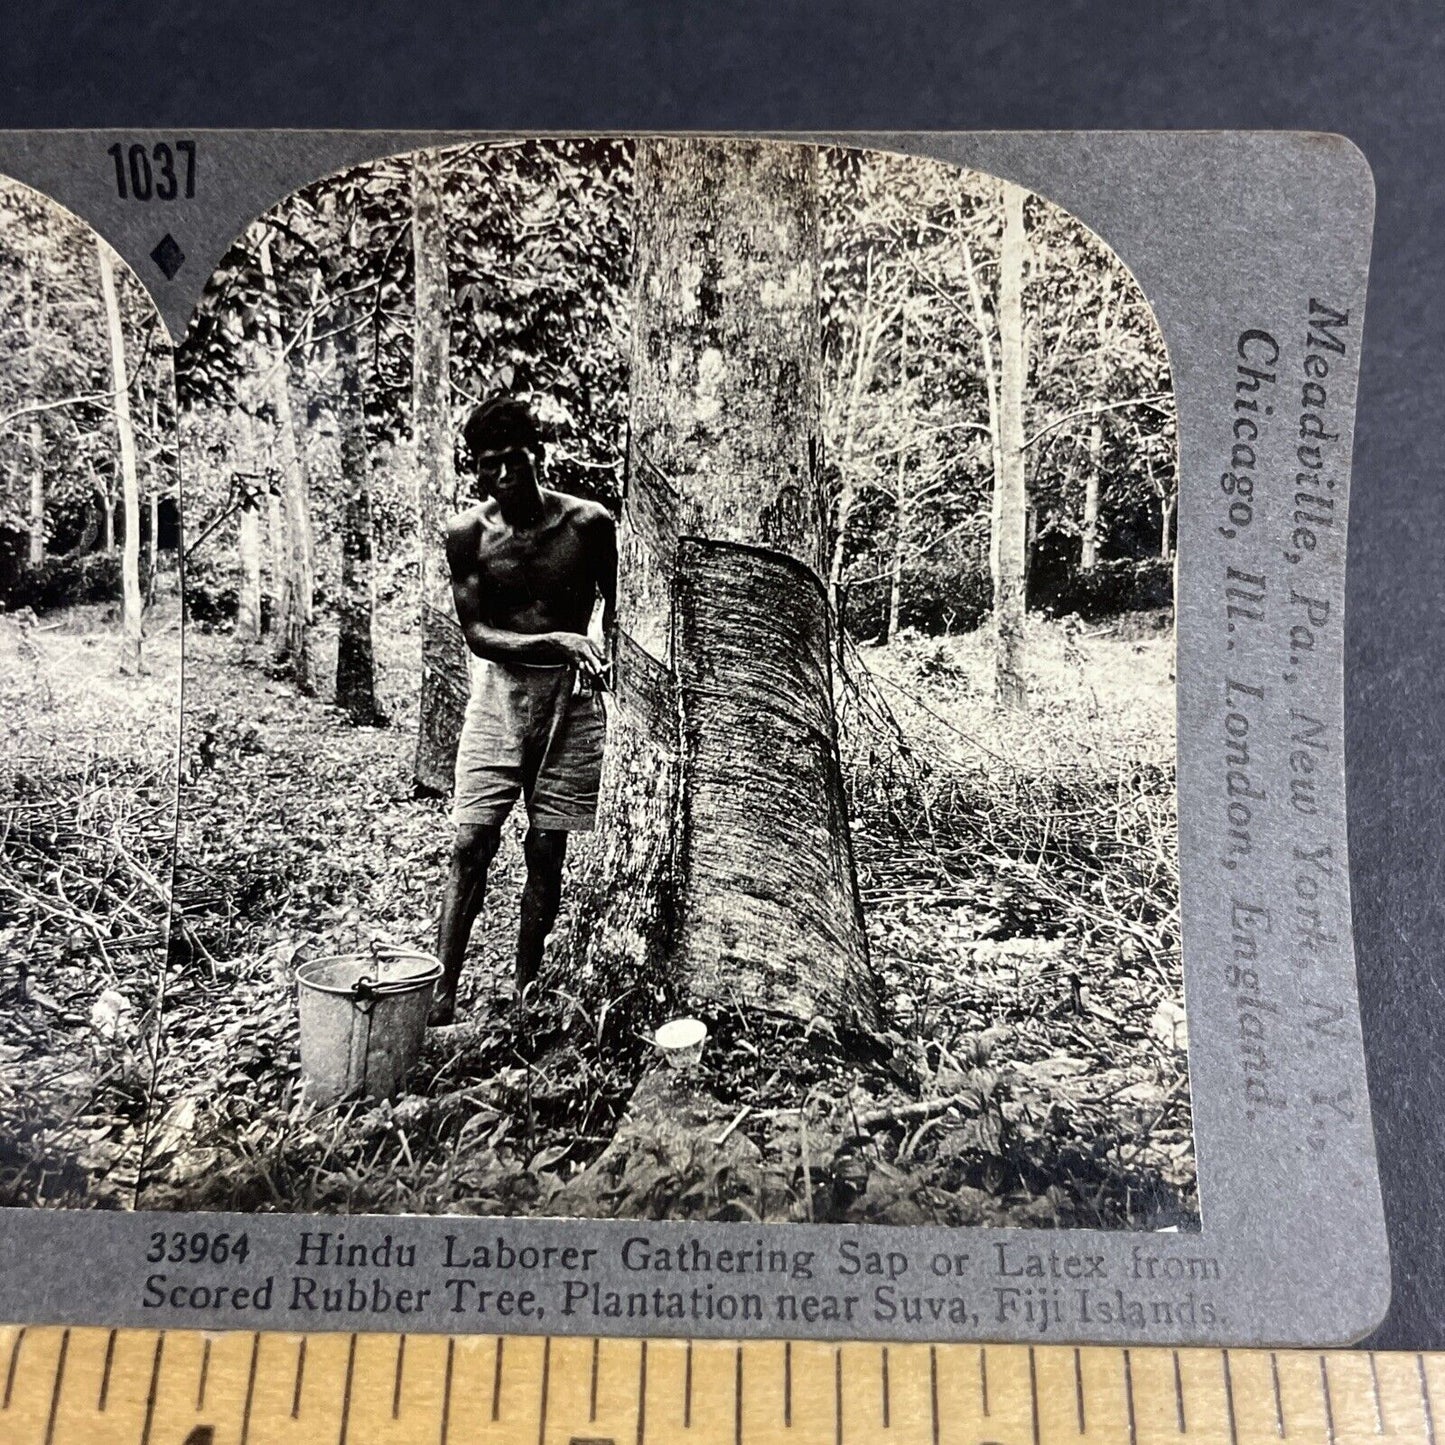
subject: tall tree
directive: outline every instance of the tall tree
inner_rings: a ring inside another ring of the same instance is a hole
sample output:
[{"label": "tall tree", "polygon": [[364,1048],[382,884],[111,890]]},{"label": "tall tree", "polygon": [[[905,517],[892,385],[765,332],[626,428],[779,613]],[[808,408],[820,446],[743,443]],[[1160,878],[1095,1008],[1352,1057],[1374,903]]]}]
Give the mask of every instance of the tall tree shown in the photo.
[{"label": "tall tree", "polygon": [[412,383],[412,436],[417,494],[417,545],[421,584],[422,670],[414,777],[423,788],[440,792],[450,787],[457,743],[468,694],[468,653],[452,602],[444,552],[444,528],[454,501],[453,441],[449,403],[450,319],[447,242],[442,182],[442,156],[438,151],[420,151],[412,161],[412,240],[415,299]]},{"label": "tall tree", "polygon": [[1081,567],[1087,570],[1097,566],[1099,518],[1103,448],[1102,423],[1097,417],[1089,427],[1088,460],[1086,469],[1081,554]]},{"label": "tall tree", "polygon": [[604,772],[600,880],[578,931],[594,970],[608,989],[660,987],[677,1002],[701,1007],[746,1004],[799,1017],[877,1023],[877,998],[861,918],[837,751],[826,587],[826,507],[815,465],[819,424],[819,253],[816,157],[811,148],[752,142],[687,139],[639,142],[636,169],[629,480],[621,530],[617,706]]},{"label": "tall tree", "polygon": [[27,440],[27,457],[30,474],[28,551],[28,561],[32,567],[41,565],[45,558],[46,523],[45,460],[40,423],[38,419],[33,419],[28,427]]},{"label": "tall tree", "polygon": [[234,415],[240,441],[235,454],[240,464],[233,479],[239,490],[238,515],[238,555],[241,573],[237,612],[236,637],[247,643],[257,643],[262,636],[260,519],[261,491],[259,479],[264,473],[257,437],[257,422],[243,406]]},{"label": "tall tree", "polygon": [[335,700],[355,721],[366,725],[378,720],[374,636],[375,608],[374,545],[370,464],[357,334],[359,322],[352,306],[341,302],[333,308],[334,340],[339,382],[339,412],[342,483],[344,487],[341,590],[337,608],[339,627]]},{"label": "tall tree", "polygon": [[310,694],[316,690],[311,634],[314,611],[314,570],[308,474],[304,454],[298,443],[290,389],[289,359],[281,328],[281,311],[269,236],[260,245],[258,261],[262,281],[261,306],[264,333],[270,344],[265,387],[274,415],[281,476],[281,527],[284,552],[280,560],[281,583],[275,630],[276,660],[283,664],[298,690]]},{"label": "tall tree", "polygon": [[123,672],[135,674],[142,670],[142,603],[139,574],[140,509],[135,437],[132,419],[123,325],[112,255],[106,242],[97,235],[96,246],[106,322],[113,391],[113,402],[124,509],[124,533],[122,559],[122,641],[120,667]]},{"label": "tall tree", "polygon": [[1027,689],[1024,671],[1024,635],[1028,505],[1024,448],[1024,396],[1028,370],[1027,345],[1022,306],[1023,278],[1027,245],[1024,214],[1024,191],[1011,181],[1003,184],[1003,232],[1000,252],[998,320],[1000,353],[993,518],[995,661],[995,698],[1002,707],[1021,710],[1027,703]]}]

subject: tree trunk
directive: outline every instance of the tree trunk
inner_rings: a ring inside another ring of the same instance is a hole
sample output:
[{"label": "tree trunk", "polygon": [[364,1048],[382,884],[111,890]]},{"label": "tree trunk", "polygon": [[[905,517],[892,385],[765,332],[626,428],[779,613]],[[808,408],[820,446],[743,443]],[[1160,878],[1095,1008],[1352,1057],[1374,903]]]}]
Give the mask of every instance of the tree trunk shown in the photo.
[{"label": "tree trunk", "polygon": [[142,670],[142,604],[139,574],[139,488],[136,450],[125,358],[124,335],[112,257],[107,244],[97,236],[97,252],[107,325],[124,513],[124,531],[122,561],[122,640],[120,666],[123,673],[136,674]]},{"label": "tree trunk", "polygon": [[148,520],[149,531],[147,555],[148,559],[148,566],[146,588],[146,603],[148,607],[154,603],[159,569],[158,544],[159,520],[159,490],[153,483],[148,500],[149,511]]},{"label": "tree trunk", "polygon": [[154,441],[154,448],[148,458],[148,474],[149,484],[147,502],[148,511],[147,564],[144,594],[144,602],[147,610],[154,604],[157,584],[158,568],[159,482],[158,459],[161,451],[159,393],[152,395],[150,418],[150,433]]},{"label": "tree trunk", "polygon": [[279,561],[281,584],[276,602],[275,657],[300,692],[310,695],[315,692],[314,661],[311,654],[311,629],[314,611],[314,570],[309,507],[309,480],[304,455],[298,444],[290,393],[289,362],[283,355],[279,299],[276,291],[269,242],[261,246],[260,261],[266,294],[267,326],[273,354],[269,359],[269,396],[276,416],[276,433],[280,456],[282,533],[284,552]]},{"label": "tree trunk", "polygon": [[829,595],[836,613],[839,607],[846,552],[847,534],[857,493],[853,464],[859,408],[871,374],[878,343],[886,327],[886,320],[875,316],[873,301],[874,274],[873,255],[870,249],[866,263],[863,309],[859,320],[846,413],[843,419],[843,434],[838,458],[840,488],[835,517],[835,529],[828,577]]},{"label": "tree trunk", "polygon": [[44,458],[39,423],[32,421],[29,430],[29,453],[31,469],[29,501],[29,533],[28,560],[31,567],[41,566],[45,559],[46,504],[44,478]]},{"label": "tree trunk", "polygon": [[469,691],[469,654],[453,605],[444,551],[445,527],[455,504],[455,480],[449,398],[449,295],[445,221],[439,157],[435,151],[421,151],[413,162],[413,211],[412,232],[415,284],[412,412],[422,636],[420,703],[413,776],[420,788],[443,793],[451,787],[457,744]]},{"label": "tree trunk", "polygon": [[116,549],[115,534],[115,503],[113,495],[108,491],[102,494],[102,507],[104,522],[103,544],[105,555],[109,556],[114,555]]},{"label": "tree trunk", "polygon": [[1097,555],[1102,447],[1102,424],[1096,420],[1090,428],[1088,449],[1089,459],[1086,476],[1082,535],[1081,568],[1091,571],[1097,564]]},{"label": "tree trunk", "polygon": [[1160,556],[1162,560],[1170,560],[1174,554],[1172,533],[1177,502],[1177,494],[1167,493],[1160,497],[1161,533]]},{"label": "tree trunk", "polygon": [[[909,526],[910,500],[907,494],[907,449],[900,435],[896,465],[895,488],[895,523],[885,641],[897,636],[900,620],[902,571]],[[899,376],[899,410],[907,408],[907,360],[907,321],[906,310],[901,321]]]},{"label": "tree trunk", "polygon": [[827,545],[826,504],[814,471],[820,400],[816,159],[809,149],[769,143],[691,140],[641,141],[637,153],[629,481],[620,536],[618,683],[603,782],[601,871],[575,930],[596,980],[613,996],[632,990],[705,1010],[745,1006],[876,1026],[878,1011],[851,855],[833,710],[828,596],[821,577]]},{"label": "tree trunk", "polygon": [[239,450],[239,457],[246,474],[241,482],[242,493],[238,516],[238,547],[241,576],[238,601],[236,637],[247,644],[258,642],[261,636],[261,573],[259,477],[262,473],[254,419],[242,409],[236,416],[243,443]]},{"label": "tree trunk", "polygon": [[374,627],[375,600],[370,469],[355,319],[349,306],[335,307],[336,328],[334,334],[340,391],[340,463],[345,496],[342,539],[342,571],[338,614],[339,628],[335,700],[357,723],[369,725],[378,721],[375,690]]},{"label": "tree trunk", "polygon": [[993,552],[997,562],[994,583],[995,665],[995,699],[1001,707],[1020,710],[1028,700],[1024,671],[1024,637],[1027,509],[1023,412],[1027,362],[1022,310],[1022,288],[1026,241],[1023,212],[1024,192],[1014,182],[1003,183],[1004,222],[1000,256],[998,309],[1000,353]]}]

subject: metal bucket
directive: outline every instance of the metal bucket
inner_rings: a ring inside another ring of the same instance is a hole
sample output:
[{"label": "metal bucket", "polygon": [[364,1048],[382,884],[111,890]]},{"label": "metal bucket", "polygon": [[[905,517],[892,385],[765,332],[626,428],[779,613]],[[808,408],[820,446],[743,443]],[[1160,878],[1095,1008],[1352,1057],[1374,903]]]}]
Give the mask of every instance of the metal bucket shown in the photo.
[{"label": "metal bucket", "polygon": [[371,953],[320,958],[297,967],[301,1067],[306,1099],[323,1106],[346,1098],[379,1099],[398,1096],[420,1054],[436,983],[442,972],[438,959],[426,954],[397,950],[381,950]]}]

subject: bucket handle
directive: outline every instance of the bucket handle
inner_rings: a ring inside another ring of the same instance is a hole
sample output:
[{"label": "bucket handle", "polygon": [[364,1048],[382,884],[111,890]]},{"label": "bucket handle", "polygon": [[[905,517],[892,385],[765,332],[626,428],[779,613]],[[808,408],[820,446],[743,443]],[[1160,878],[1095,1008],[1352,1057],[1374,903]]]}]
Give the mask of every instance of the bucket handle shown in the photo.
[{"label": "bucket handle", "polygon": [[[417,979],[378,980],[363,974],[352,987],[354,1004],[363,1012],[369,1012],[377,1000],[393,995],[416,991],[420,985]],[[423,984],[428,980],[422,979]]]}]

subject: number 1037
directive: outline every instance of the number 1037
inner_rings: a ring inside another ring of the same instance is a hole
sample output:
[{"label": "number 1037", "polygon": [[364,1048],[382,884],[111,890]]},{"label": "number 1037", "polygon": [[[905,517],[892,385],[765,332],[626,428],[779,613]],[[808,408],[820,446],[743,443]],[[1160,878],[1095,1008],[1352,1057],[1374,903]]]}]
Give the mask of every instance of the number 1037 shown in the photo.
[{"label": "number 1037", "polygon": [[181,197],[189,199],[195,196],[196,147],[194,139],[180,139],[173,143],[157,142],[152,145],[138,142],[126,146],[118,141],[107,149],[114,163],[116,188],[120,199],[169,201]]}]

